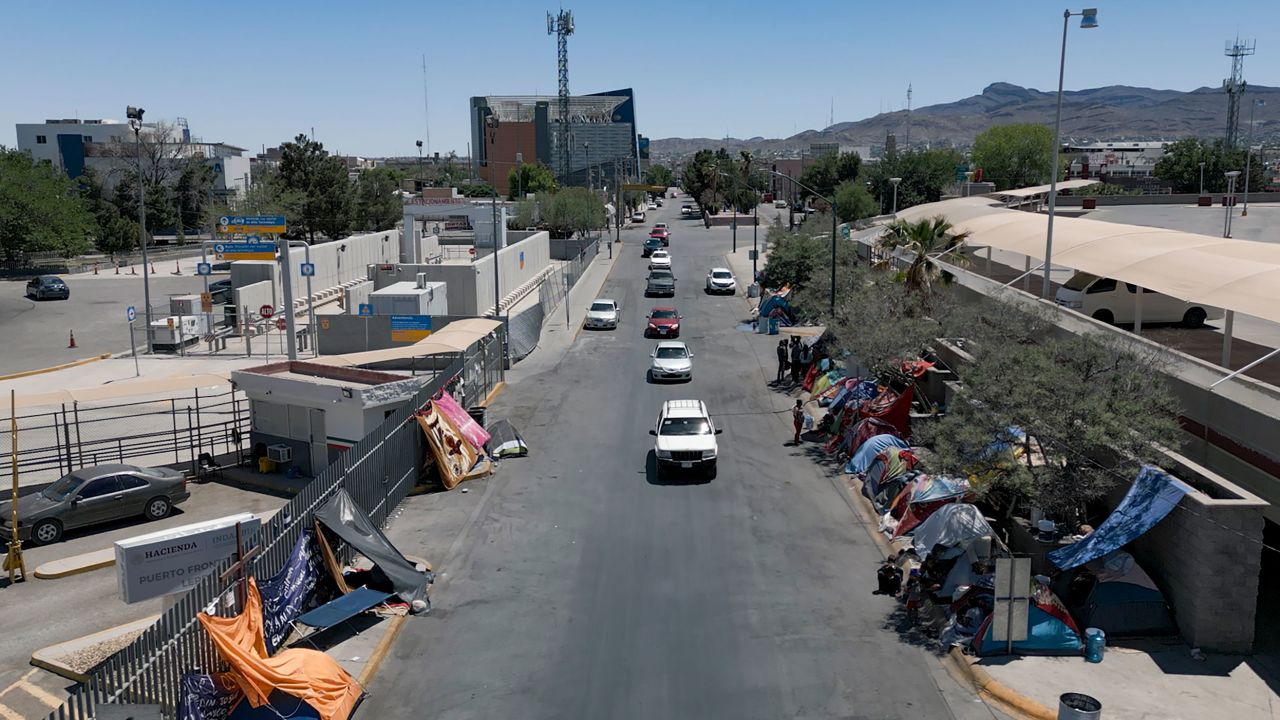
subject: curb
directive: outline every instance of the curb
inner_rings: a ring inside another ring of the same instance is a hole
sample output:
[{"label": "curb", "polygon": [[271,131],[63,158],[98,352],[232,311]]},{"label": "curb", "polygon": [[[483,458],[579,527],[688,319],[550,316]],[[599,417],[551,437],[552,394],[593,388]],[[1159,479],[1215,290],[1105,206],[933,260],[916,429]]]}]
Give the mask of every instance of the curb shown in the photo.
[{"label": "curb", "polygon": [[[114,566],[116,562],[113,548],[108,548],[104,550],[95,551],[59,560],[53,560],[46,562],[35,568],[33,573],[36,578],[43,579],[57,579],[77,575],[95,570]],[[90,559],[89,556],[106,555],[101,559]],[[64,569],[53,569],[60,565],[69,565]],[[77,558],[82,560],[77,562]]]},{"label": "curb", "polygon": [[76,682],[88,682],[88,676],[78,672],[57,660],[79,648],[90,646],[133,631],[150,627],[159,619],[161,615],[152,615],[140,620],[119,625],[78,638],[41,648],[32,653],[30,664]]},{"label": "curb", "polygon": [[506,385],[505,381],[499,381],[490,391],[486,396],[484,400],[480,405],[484,407],[489,407],[494,399],[499,395]]},{"label": "curb", "polygon": [[0,375],[0,381],[4,381],[59,371],[84,365],[104,359],[108,359],[113,357],[113,353],[104,353],[99,355],[87,358],[44,368],[19,372],[5,375]]},{"label": "curb", "polygon": [[955,671],[971,685],[979,697],[999,706],[1003,710],[1025,720],[1056,720],[1057,714],[1039,702],[1023,695],[996,680],[983,668],[968,661],[960,649],[952,647],[943,663],[949,663]]},{"label": "curb", "polygon": [[408,616],[401,615],[392,619],[386,631],[373,651],[357,679],[358,684],[363,688],[367,688],[368,684],[374,677],[402,629]]}]

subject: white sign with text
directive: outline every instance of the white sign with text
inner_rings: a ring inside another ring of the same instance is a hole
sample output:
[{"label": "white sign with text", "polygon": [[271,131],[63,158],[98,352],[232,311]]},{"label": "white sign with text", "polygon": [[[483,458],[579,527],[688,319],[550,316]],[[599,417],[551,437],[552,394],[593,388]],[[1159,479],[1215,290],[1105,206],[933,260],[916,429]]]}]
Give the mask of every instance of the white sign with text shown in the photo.
[{"label": "white sign with text", "polygon": [[187,590],[199,582],[206,572],[236,551],[236,523],[241,525],[241,535],[246,551],[251,544],[247,541],[259,528],[260,520],[253,513],[242,513],[212,520],[186,525],[118,541],[114,544],[120,597],[126,603],[133,603]]}]

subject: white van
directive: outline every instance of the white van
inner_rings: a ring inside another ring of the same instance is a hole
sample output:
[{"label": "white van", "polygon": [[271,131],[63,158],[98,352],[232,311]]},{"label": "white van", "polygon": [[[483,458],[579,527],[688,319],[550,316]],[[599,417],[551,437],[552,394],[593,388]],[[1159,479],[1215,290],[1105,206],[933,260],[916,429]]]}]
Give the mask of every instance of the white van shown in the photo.
[{"label": "white van", "polygon": [[[1135,285],[1076,271],[1074,276],[1057,290],[1056,299],[1058,305],[1075,310],[1094,319],[1111,324],[1133,324],[1135,319]],[[1220,319],[1224,313],[1220,308],[1183,301],[1148,289],[1143,289],[1142,306],[1142,324],[1178,323],[1191,328],[1201,327],[1207,319]]]}]

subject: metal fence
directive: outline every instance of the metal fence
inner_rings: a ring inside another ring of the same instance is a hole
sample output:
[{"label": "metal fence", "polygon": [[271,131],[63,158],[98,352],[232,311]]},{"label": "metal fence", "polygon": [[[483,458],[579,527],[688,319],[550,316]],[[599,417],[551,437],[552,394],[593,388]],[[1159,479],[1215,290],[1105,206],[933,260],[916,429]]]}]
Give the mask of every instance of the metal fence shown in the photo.
[{"label": "metal fence", "polygon": [[[234,436],[249,437],[249,405],[243,394],[225,387],[217,390],[192,390],[190,394],[174,398],[111,404],[70,402],[50,411],[33,412],[18,416],[18,467],[24,486],[51,482],[78,468],[106,463],[126,463],[144,465],[194,464],[201,452],[216,456],[237,451]],[[0,476],[8,477],[12,467],[9,433],[4,433],[0,443]]]},{"label": "metal fence", "polygon": [[[469,393],[482,399],[501,377],[500,354],[488,343],[451,364],[421,388],[412,400],[388,417],[379,427],[343,454],[260,528],[259,553],[248,561],[249,575],[265,579],[280,571],[300,533],[313,523],[314,515],[340,487],[345,489],[374,522],[384,525],[391,512],[403,500],[419,475],[426,442],[412,415],[439,390],[463,378]],[[46,717],[50,720],[91,720],[96,705],[125,703],[160,704],[166,717],[173,718],[178,704],[180,676],[190,672],[207,673],[227,669],[197,618],[199,612],[232,617],[242,610],[235,579],[220,580],[232,570],[235,559],[230,557],[219,564],[132,643],[90,673],[89,681],[75,689],[66,704]],[[350,561],[350,550],[343,548],[342,562]]]},{"label": "metal fence", "polygon": [[[553,269],[538,285],[539,303],[509,318],[508,323],[511,361],[515,362],[525,357],[537,347],[544,322],[565,299],[571,289],[585,272],[598,253],[601,240],[597,238],[585,246],[576,256]],[[609,242],[606,237],[602,242]]]}]

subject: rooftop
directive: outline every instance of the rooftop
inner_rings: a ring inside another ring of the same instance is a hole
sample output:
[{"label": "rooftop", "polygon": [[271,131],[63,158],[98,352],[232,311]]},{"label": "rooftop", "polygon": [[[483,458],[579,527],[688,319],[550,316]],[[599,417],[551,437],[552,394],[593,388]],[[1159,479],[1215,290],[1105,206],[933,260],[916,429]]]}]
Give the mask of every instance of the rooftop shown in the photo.
[{"label": "rooftop", "polygon": [[302,381],[318,385],[371,387],[383,384],[403,381],[410,378],[395,374],[357,368],[313,363],[302,361],[287,361],[243,369],[239,372],[266,375]]}]

